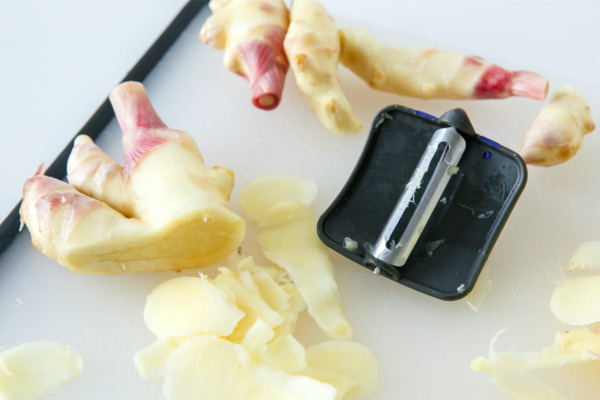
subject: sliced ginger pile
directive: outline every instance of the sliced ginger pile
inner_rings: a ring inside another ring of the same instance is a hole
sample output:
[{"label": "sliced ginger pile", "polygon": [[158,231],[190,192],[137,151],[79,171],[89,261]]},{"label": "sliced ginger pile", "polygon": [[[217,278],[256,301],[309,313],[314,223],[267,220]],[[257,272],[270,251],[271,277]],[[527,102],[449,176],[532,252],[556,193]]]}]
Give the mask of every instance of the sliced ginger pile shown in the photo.
[{"label": "sliced ginger pile", "polygon": [[110,99],[122,131],[125,163],[124,168],[107,155],[86,136],[78,137],[68,161],[68,183],[43,175],[41,170],[25,184],[20,217],[30,231],[34,246],[63,265],[76,272],[107,275],[128,272],[174,270],[202,267],[219,261],[235,250],[244,237],[245,226],[243,220],[229,209],[228,202],[233,185],[233,174],[230,170],[218,167],[206,168],[201,155],[192,137],[186,133],[168,128],[154,110],[141,83],[128,82],[120,85],[111,92]]},{"label": "sliced ginger pile", "polygon": [[[557,319],[564,323],[574,326],[571,330],[555,334],[554,344],[539,351],[522,353],[508,352],[498,352],[493,348],[498,335],[492,341],[487,358],[479,357],[473,361],[471,367],[476,371],[484,371],[490,374],[492,381],[515,399],[524,400],[542,399],[547,400],[563,400],[567,398],[539,380],[531,372],[535,370],[545,368],[557,368],[567,364],[595,361],[600,361],[600,331],[592,326],[600,320],[600,276],[591,275],[573,278],[561,282],[556,286],[550,301],[550,308]],[[586,269],[600,269],[600,241],[585,242],[579,247],[569,261],[569,267],[565,270],[570,272]]]},{"label": "sliced ginger pile", "polygon": [[[213,399],[324,399],[358,399],[376,392],[378,364],[368,347],[350,340],[353,331],[343,312],[329,259],[323,245],[315,239],[315,216],[309,207],[316,193],[314,182],[282,175],[268,175],[254,180],[245,186],[240,195],[240,203],[249,218],[264,228],[259,237],[259,244],[265,256],[276,264],[266,267],[257,265],[253,257],[242,258],[233,268],[220,267],[216,276],[180,277],[164,282],[155,288],[148,297],[144,311],[144,319],[147,326],[158,338],[154,343],[136,353],[133,359],[142,378],[163,378],[163,395],[170,400]],[[305,309],[330,340],[306,348],[293,336],[299,315]]]}]

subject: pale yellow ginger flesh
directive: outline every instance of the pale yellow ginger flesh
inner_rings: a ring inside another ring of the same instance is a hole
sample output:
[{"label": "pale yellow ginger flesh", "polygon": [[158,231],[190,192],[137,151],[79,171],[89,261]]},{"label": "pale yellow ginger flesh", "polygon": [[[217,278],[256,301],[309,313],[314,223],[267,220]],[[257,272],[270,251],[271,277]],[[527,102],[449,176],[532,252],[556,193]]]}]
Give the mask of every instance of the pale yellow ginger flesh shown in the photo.
[{"label": "pale yellow ginger flesh", "polygon": [[239,194],[238,201],[246,217],[252,222],[261,226],[274,217],[268,218],[267,214],[273,207],[282,203],[294,202],[299,202],[306,205],[310,205],[314,202],[317,192],[317,188],[315,182],[311,180],[299,177],[282,174],[267,174],[256,178],[245,184]]},{"label": "pale yellow ginger flesh", "polygon": [[187,338],[176,338],[168,337],[166,338],[158,339],[147,347],[140,350],[135,353],[133,359],[136,368],[142,378],[147,379],[155,379],[164,377],[166,365],[166,362],[169,356],[182,341]]},{"label": "pale yellow ginger flesh", "polygon": [[[163,378],[163,393],[167,399],[248,399],[275,398],[300,400],[327,399],[355,399],[369,395],[376,390],[378,368],[374,357],[367,348],[357,343],[338,341],[312,346],[307,350],[294,335],[298,315],[306,308],[304,299],[286,271],[276,267],[263,267],[256,264],[253,257],[246,257],[231,268],[220,267],[215,277],[210,279],[204,276],[175,278],[158,285],[147,298],[144,318],[148,327],[158,336],[155,342],[137,352],[132,359],[142,379]],[[231,311],[231,301],[238,310],[243,310],[243,317],[235,324],[239,313]],[[235,325],[231,334],[225,336],[231,325]],[[335,313],[339,312],[334,302]]]},{"label": "pale yellow ginger flesh", "polygon": [[570,279],[559,283],[555,288],[551,297],[550,306],[551,310],[556,318],[562,322],[572,325],[588,325],[600,321],[600,276],[589,276]]},{"label": "pale yellow ginger flesh", "polygon": [[219,268],[219,274],[215,279],[215,283],[224,290],[232,294],[236,303],[244,313],[244,317],[240,321],[235,330],[229,338],[234,341],[238,341],[255,322],[257,319],[261,319],[273,329],[284,322],[284,317],[270,307],[267,303],[261,296],[259,292],[247,288],[240,281],[236,273],[226,268]]},{"label": "pale yellow ginger flesh", "polygon": [[188,339],[179,345],[170,356],[167,362],[163,393],[167,400],[226,400],[271,400],[275,399],[286,400],[335,400],[336,390],[330,385],[304,375],[289,375],[277,369],[257,363],[250,355],[243,346],[209,335],[203,335]]},{"label": "pale yellow ginger flesh", "polygon": [[318,237],[316,231],[317,216],[311,219],[303,221],[295,222],[289,225],[267,228],[260,232],[258,238],[259,244],[266,258],[285,269],[289,274],[306,302],[309,313],[328,337],[338,339],[346,339],[351,337],[353,333],[353,328],[346,318],[342,309],[340,297],[333,273],[333,267],[327,250]]},{"label": "pale yellow ginger flesh", "polygon": [[569,264],[565,271],[572,272],[581,269],[600,269],[600,241],[589,241],[584,243],[583,243],[578,247],[573,255],[569,260]]},{"label": "pale yellow ginger flesh", "polygon": [[556,368],[569,364],[600,360],[600,333],[585,328],[581,328],[556,335],[553,345],[536,352],[517,353],[513,352],[498,352],[493,348],[498,335],[492,340],[487,359],[482,357],[473,360],[471,368],[476,371],[488,372],[492,381],[512,397],[519,400],[563,400],[567,398],[536,378],[530,371],[546,368]]},{"label": "pale yellow ginger flesh", "polygon": [[378,386],[378,364],[375,358],[369,349],[365,346],[357,342],[341,341],[327,341],[306,348],[306,361],[308,365],[322,371],[327,371],[342,376],[350,378],[354,384],[349,388],[343,398],[346,400],[356,400],[375,393]]},{"label": "pale yellow ginger flesh", "polygon": [[345,395],[355,386],[356,386],[356,382],[350,378],[346,376],[341,375],[334,372],[322,370],[314,367],[309,364],[302,372],[303,375],[309,376],[321,381],[329,384],[336,388],[337,391],[335,400],[345,399]]},{"label": "pale yellow ginger flesh", "polygon": [[83,364],[81,359],[75,350],[60,343],[45,341],[27,343],[11,348],[0,351],[0,399],[7,400],[37,400],[50,394],[69,383],[81,373]]},{"label": "pale yellow ginger flesh", "polygon": [[568,84],[559,88],[552,94],[549,104],[540,111],[526,135],[519,153],[527,164],[541,166],[551,166],[562,163],[572,158],[580,148],[585,135],[593,131],[595,127],[588,102],[576,89]]},{"label": "pale yellow ginger flesh", "polygon": [[[479,357],[471,363],[472,370],[488,372],[492,381],[514,398],[524,400],[541,399],[558,400],[567,398],[536,378],[530,371],[545,368],[556,368],[569,364],[600,360],[600,331],[587,327],[583,327],[556,334],[553,345],[536,352],[505,352],[499,353],[493,347],[500,333],[495,336],[490,346],[488,358]],[[600,320],[600,276],[584,276],[560,282],[556,287],[550,301],[551,312],[562,322],[574,325],[588,325]],[[600,263],[600,242],[592,241],[581,244],[569,261],[569,271],[583,268],[596,268]]]},{"label": "pale yellow ginger flesh", "polygon": [[313,112],[328,130],[337,133],[344,133],[357,132],[363,130],[363,123],[357,118],[341,88],[338,72],[338,65],[340,54],[340,43],[337,27],[334,21],[322,4],[314,0],[293,0],[290,12],[291,20],[284,42],[284,48],[294,74],[298,88],[308,102]]},{"label": "pale yellow ginger flesh", "polygon": [[253,216],[255,223],[267,227],[259,232],[258,241],[262,251],[267,259],[286,270],[306,302],[309,313],[317,323],[330,338],[342,339],[351,337],[353,329],[343,313],[339,293],[333,274],[333,267],[327,249],[317,236],[316,229],[317,216],[309,207],[316,194],[313,190],[314,184],[310,181],[294,176],[279,175],[259,177],[243,186],[238,202],[245,214]]},{"label": "pale yellow ginger flesh", "polygon": [[21,218],[31,233],[33,245],[47,255],[75,272],[104,275],[128,272],[176,270],[206,266],[221,260],[236,249],[244,236],[244,221],[229,209],[228,202],[233,185],[233,172],[220,167],[206,168],[201,155],[192,137],[183,132],[169,129],[156,114],[141,83],[126,82],[115,88],[110,96],[117,119],[123,132],[125,167],[118,165],[86,136],[78,137],[68,161],[68,176],[69,184],[43,175],[41,170],[25,184],[21,209]]},{"label": "pale yellow ginger flesh", "polygon": [[147,298],[144,310],[144,320],[148,328],[159,338],[185,336],[200,333],[212,334],[218,336],[226,336],[232,333],[237,324],[245,315],[231,299],[217,286],[204,276],[198,277],[179,277],[166,281],[154,288]]}]

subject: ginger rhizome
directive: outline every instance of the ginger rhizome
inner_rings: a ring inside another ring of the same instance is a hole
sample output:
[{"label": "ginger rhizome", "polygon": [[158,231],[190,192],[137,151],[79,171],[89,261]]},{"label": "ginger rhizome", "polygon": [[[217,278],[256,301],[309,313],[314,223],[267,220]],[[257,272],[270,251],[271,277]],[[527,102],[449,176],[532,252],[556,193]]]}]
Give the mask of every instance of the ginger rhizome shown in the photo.
[{"label": "ginger rhizome", "polygon": [[341,47],[341,62],[374,89],[406,96],[428,99],[433,98],[466,99],[492,99],[521,96],[543,101],[547,93],[548,81],[536,73],[525,71],[509,71],[478,57],[433,49],[402,47],[393,48],[380,43],[368,32],[358,29],[341,29],[340,33]]},{"label": "ginger rhizome", "polygon": [[216,49],[224,49],[224,64],[227,69],[249,80],[252,91],[252,103],[260,109],[269,110],[276,108],[280,102],[286,74],[289,66],[283,47],[283,43],[289,23],[289,12],[282,0],[211,0],[209,6],[213,13],[207,20],[201,30],[200,37],[203,42]]},{"label": "ginger rhizome", "polygon": [[539,166],[551,166],[562,163],[572,158],[580,148],[585,135],[593,131],[595,127],[588,102],[576,89],[569,85],[564,85],[553,92],[549,104],[540,110],[530,129],[527,133],[520,151],[521,156],[527,164]]},{"label": "ginger rhizome", "polygon": [[124,168],[108,156],[86,136],[77,137],[68,162],[68,183],[42,175],[41,170],[25,183],[20,217],[31,233],[33,244],[45,254],[73,271],[94,274],[114,274],[126,272],[176,270],[206,266],[219,261],[235,250],[244,237],[245,222],[228,208],[228,202],[233,186],[233,172],[221,167],[206,168],[201,155],[192,137],[183,132],[169,129],[155,112],[142,85],[135,82],[127,82],[120,85],[111,92],[110,99],[123,134]]},{"label": "ginger rhizome", "polygon": [[338,75],[338,64],[340,57],[340,43],[337,26],[322,4],[313,0],[293,0],[291,10],[291,20],[284,44],[285,50],[295,77],[298,88],[308,102],[313,112],[330,131],[337,133],[357,132],[363,130],[363,123],[355,116],[350,104],[342,91]]}]

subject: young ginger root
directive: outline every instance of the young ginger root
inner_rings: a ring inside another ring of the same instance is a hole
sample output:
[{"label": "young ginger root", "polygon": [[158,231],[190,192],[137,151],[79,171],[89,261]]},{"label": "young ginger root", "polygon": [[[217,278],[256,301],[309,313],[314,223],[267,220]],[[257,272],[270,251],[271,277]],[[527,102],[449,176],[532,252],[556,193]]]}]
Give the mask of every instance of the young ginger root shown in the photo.
[{"label": "young ginger root", "polygon": [[539,166],[550,166],[562,163],[573,157],[580,148],[584,136],[593,131],[595,127],[588,102],[576,89],[568,84],[557,89],[551,96],[550,103],[541,110],[526,135],[519,153],[527,164]]},{"label": "young ginger root", "polygon": [[363,124],[354,114],[349,103],[341,89],[338,74],[338,65],[340,54],[340,42],[336,25],[332,18],[318,1],[312,0],[293,0],[291,8],[291,21],[284,43],[284,48],[293,70],[298,88],[309,103],[313,111],[325,126],[328,129],[336,133],[357,132],[363,130]]},{"label": "young ginger root", "polygon": [[366,31],[357,29],[341,29],[340,33],[341,47],[341,62],[374,89],[417,98],[481,99],[502,98],[513,96],[523,96],[542,101],[547,93],[548,81],[536,73],[525,71],[508,71],[478,57],[437,50],[404,47],[392,48],[377,42],[375,38]]},{"label": "young ginger root", "polygon": [[169,129],[156,114],[142,85],[135,82],[127,82],[120,85],[111,92],[110,99],[123,134],[125,166],[121,166],[107,155],[86,136],[77,137],[68,162],[68,183],[42,175],[41,169],[25,183],[20,213],[31,234],[33,244],[44,253],[75,272],[106,275],[127,272],[176,270],[206,266],[219,261],[235,250],[244,237],[244,221],[229,209],[228,202],[233,185],[233,172],[220,167],[206,168],[201,155],[193,139],[187,133]]},{"label": "young ginger root", "polygon": [[283,49],[283,43],[289,22],[288,9],[282,0],[211,0],[209,6],[213,13],[206,21],[201,30],[200,37],[203,42],[214,48],[225,50],[224,59],[225,67],[235,73],[249,80],[252,90],[252,104],[260,109],[269,110],[276,108],[280,101],[285,79],[289,64]]}]

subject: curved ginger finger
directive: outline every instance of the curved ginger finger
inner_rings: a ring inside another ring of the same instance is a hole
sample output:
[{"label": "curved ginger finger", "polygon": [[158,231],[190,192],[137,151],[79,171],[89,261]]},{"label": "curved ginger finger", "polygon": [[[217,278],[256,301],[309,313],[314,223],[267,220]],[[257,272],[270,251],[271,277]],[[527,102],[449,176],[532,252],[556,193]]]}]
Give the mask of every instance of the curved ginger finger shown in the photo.
[{"label": "curved ginger finger", "polygon": [[595,129],[589,105],[585,98],[575,89],[569,85],[565,85],[556,90],[551,96],[550,103],[540,111],[526,135],[523,144],[519,153],[527,164],[541,166],[550,166],[562,163],[573,157],[580,148],[584,136]]},{"label": "curved ginger finger", "polygon": [[286,74],[289,65],[283,49],[284,38],[289,22],[288,10],[282,0],[233,0],[229,1],[213,0],[208,4],[214,13],[204,24],[200,33],[201,40],[209,46],[219,49],[225,49],[224,64],[227,69],[248,79],[252,89],[252,102],[257,108],[268,110],[276,108],[280,102]]},{"label": "curved ginger finger", "polygon": [[366,31],[357,29],[341,29],[340,33],[341,47],[341,62],[374,89],[417,98],[482,99],[502,98],[513,96],[521,96],[543,101],[547,93],[548,81],[536,73],[525,71],[508,71],[478,57],[431,49],[412,48],[406,47],[392,48],[377,42],[375,38]]},{"label": "curved ginger finger", "polygon": [[363,130],[363,124],[354,114],[348,101],[342,91],[338,76],[338,64],[340,53],[340,44],[337,28],[333,20],[326,10],[319,2],[312,0],[293,0],[291,10],[291,22],[284,43],[285,50],[295,76],[298,87],[310,105],[312,109],[327,129],[337,133],[357,132]]},{"label": "curved ginger finger", "polygon": [[127,82],[114,89],[110,97],[119,123],[122,128],[126,165],[122,168],[84,136],[78,137],[68,163],[69,184],[37,173],[25,183],[20,217],[31,233],[33,244],[45,254],[75,272],[106,275],[127,272],[177,270],[205,266],[221,260],[237,248],[244,235],[244,221],[228,209],[228,201],[233,185],[233,172],[223,168],[206,168],[193,139],[183,132],[168,129],[153,110],[143,86],[139,83]]}]

